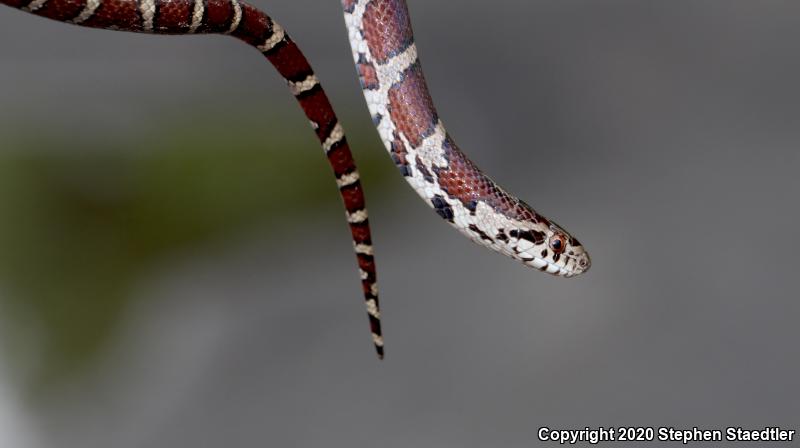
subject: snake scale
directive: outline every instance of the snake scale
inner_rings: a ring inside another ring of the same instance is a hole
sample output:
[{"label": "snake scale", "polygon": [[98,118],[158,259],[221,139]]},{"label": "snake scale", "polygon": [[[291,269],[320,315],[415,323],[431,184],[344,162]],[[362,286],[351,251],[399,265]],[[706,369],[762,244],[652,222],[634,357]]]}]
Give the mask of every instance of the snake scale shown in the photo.
[{"label": "snake scale", "polygon": [[[590,259],[582,245],[561,227],[497,185],[460,151],[445,129],[434,107],[420,64],[405,0],[342,0],[350,44],[365,99],[380,137],[402,175],[429,206],[470,240],[547,273],[565,277],[579,275],[590,267]],[[266,57],[285,80],[310,122],[333,170],[343,200],[357,258],[373,341],[380,358],[384,354],[374,256],[364,196],[357,169],[342,128],[320,83],[302,52],[281,26],[262,11],[240,0],[0,0],[3,4],[47,18],[93,28],[160,34],[229,34],[254,47]]]}]

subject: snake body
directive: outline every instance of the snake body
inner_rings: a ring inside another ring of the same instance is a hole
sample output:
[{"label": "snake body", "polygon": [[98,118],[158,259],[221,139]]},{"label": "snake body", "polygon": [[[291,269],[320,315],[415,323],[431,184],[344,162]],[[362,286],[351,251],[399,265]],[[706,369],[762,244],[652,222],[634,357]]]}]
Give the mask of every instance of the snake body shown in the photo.
[{"label": "snake body", "polygon": [[[589,257],[581,244],[558,225],[534,211],[530,206],[504,190],[482,172],[456,145],[445,129],[434,107],[420,64],[405,0],[342,0],[350,44],[365,99],[381,139],[401,173],[412,187],[439,215],[471,240],[542,271],[559,276],[570,277],[586,271],[590,265]],[[3,4],[55,20],[93,28],[160,34],[227,34],[242,40],[262,53],[283,77],[311,123],[332,168],[343,201],[357,259],[373,342],[380,358],[384,353],[375,265],[367,211],[358,172],[342,128],[327,97],[307,60],[283,28],[265,13],[241,0],[0,0]]]}]

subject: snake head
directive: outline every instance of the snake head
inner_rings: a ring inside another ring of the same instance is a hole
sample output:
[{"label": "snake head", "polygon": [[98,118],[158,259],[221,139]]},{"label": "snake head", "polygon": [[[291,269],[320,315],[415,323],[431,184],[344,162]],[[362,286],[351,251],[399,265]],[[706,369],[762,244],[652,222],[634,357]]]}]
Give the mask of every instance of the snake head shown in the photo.
[{"label": "snake head", "polygon": [[539,222],[520,223],[521,226],[508,232],[508,240],[505,247],[510,250],[509,255],[529,266],[554,275],[565,277],[572,277],[587,271],[591,265],[590,257],[579,241],[555,223],[538,216]]},{"label": "snake head", "polygon": [[447,217],[452,216],[454,225],[473,241],[517,260],[528,266],[557,276],[572,277],[587,271],[591,264],[590,257],[580,242],[560,226],[536,212],[527,204],[498,189],[497,197],[504,200],[495,200],[493,205],[489,205],[489,200],[479,201],[469,210],[457,209]]},{"label": "snake head", "polygon": [[570,277],[581,274],[589,269],[591,265],[591,261],[587,251],[583,247],[578,240],[570,235],[560,227],[551,222],[547,234],[546,249],[539,254],[548,264],[544,271],[550,273],[566,277]]}]

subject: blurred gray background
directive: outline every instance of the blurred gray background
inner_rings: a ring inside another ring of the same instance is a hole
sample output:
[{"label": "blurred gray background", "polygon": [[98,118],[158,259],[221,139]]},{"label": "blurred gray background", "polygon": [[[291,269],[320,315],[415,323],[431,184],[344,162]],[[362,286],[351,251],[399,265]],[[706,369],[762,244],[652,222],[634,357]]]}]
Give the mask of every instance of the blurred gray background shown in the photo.
[{"label": "blurred gray background", "polygon": [[797,428],[799,411],[797,230],[800,156],[800,3],[774,0],[587,1],[409,1],[421,56],[435,100],[452,136],[488,174],[579,237],[595,263],[586,275],[568,280],[543,275],[465,241],[425,206],[396,172],[373,130],[359,91],[339,5],[336,0],[255,1],[289,30],[313,63],[345,125],[366,183],[382,293],[388,359],[380,363],[372,353],[348,234],[330,174],[306,121],[278,76],[255,51],[231,38],[143,36],[67,26],[7,8],[0,9],[0,376],[0,445],[19,447],[160,447],[235,446],[538,447],[537,429],[617,425]]}]

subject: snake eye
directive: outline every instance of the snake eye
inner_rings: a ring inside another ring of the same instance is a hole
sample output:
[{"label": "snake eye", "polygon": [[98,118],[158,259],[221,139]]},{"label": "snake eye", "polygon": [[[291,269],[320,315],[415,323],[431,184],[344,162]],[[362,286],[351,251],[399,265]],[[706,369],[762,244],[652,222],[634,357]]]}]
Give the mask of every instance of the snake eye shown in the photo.
[{"label": "snake eye", "polygon": [[563,252],[566,248],[566,237],[560,233],[556,233],[551,236],[548,244],[550,248],[555,254],[559,254]]}]

